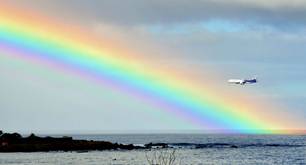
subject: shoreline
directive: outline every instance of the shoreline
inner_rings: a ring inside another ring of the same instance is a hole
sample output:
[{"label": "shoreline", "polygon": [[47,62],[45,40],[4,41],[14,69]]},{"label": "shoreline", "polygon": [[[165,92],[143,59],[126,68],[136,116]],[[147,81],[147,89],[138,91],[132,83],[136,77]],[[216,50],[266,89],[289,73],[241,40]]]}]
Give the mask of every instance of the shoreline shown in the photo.
[{"label": "shoreline", "polygon": [[[44,152],[61,151],[65,152],[74,151],[78,152],[99,151],[112,150],[116,151],[123,150],[140,150],[163,149],[206,149],[210,148],[221,149],[254,148],[279,148],[290,147],[288,148],[297,147],[305,147],[305,143],[295,143],[275,141],[268,142],[264,143],[256,141],[250,140],[252,141],[244,141],[238,140],[242,137],[237,135],[238,139],[234,138],[228,141],[223,141],[222,138],[218,140],[212,141],[181,141],[183,140],[175,141],[162,141],[154,139],[146,140],[142,143],[132,142],[133,141],[126,142],[115,140],[112,138],[93,139],[87,138],[78,138],[74,136],[58,136],[52,137],[47,135],[45,136],[37,136],[33,134],[24,137],[17,133],[4,133],[0,132],[0,153],[9,152]],[[251,137],[245,136],[248,140]],[[234,137],[233,135],[228,137]]]},{"label": "shoreline", "polygon": [[9,152],[39,152],[62,151],[66,152],[71,151],[78,151],[82,152],[91,151],[116,150],[125,150],[146,149],[150,149],[154,147],[168,148],[169,146],[164,143],[157,143],[153,144],[153,143],[146,144],[143,146],[137,146],[133,144],[128,144],[114,143],[107,141],[82,140],[76,140],[71,137],[66,136],[60,137],[52,137],[48,136],[44,137],[40,137],[33,134],[27,137],[23,137],[17,133],[4,133],[0,132],[0,153]]}]

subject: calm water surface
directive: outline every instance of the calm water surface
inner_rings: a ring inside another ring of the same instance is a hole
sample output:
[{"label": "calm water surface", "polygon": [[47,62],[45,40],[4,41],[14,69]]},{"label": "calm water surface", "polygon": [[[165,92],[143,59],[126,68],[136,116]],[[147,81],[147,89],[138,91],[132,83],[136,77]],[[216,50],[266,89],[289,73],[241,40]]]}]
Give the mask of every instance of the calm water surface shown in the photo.
[{"label": "calm water surface", "polygon": [[[155,143],[159,142],[166,143],[176,148],[176,156],[180,164],[301,164],[306,164],[306,136],[265,135],[218,135],[196,134],[108,134],[106,135],[72,135],[75,139],[102,140],[121,143],[142,145],[151,142]],[[153,149],[155,150],[111,151],[95,151],[79,153],[80,152],[54,152],[22,153],[0,153],[0,164],[7,164],[11,165],[16,164],[51,164],[83,164],[87,165],[104,164],[147,164],[146,155],[151,156],[164,150],[161,149]]]}]

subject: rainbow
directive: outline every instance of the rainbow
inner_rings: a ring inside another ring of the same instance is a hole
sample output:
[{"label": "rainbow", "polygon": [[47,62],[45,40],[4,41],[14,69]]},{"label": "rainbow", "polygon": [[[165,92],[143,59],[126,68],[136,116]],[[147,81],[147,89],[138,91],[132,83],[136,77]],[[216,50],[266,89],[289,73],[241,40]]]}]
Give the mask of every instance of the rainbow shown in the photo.
[{"label": "rainbow", "polygon": [[102,40],[80,29],[73,29],[50,19],[37,13],[24,12],[7,6],[5,7],[0,7],[0,55],[13,55],[28,60],[46,64],[56,69],[64,69],[76,73],[93,80],[136,97],[141,100],[153,105],[157,108],[171,114],[184,119],[197,125],[204,129],[218,130],[241,133],[276,133],[275,128],[283,128],[287,123],[283,121],[274,120],[256,114],[256,108],[247,105],[227,102],[219,96],[215,95],[213,90],[197,83],[191,80],[186,80],[178,75],[173,71],[158,70],[146,66],[147,61],[144,59],[133,58],[129,53],[120,52],[110,46]]}]

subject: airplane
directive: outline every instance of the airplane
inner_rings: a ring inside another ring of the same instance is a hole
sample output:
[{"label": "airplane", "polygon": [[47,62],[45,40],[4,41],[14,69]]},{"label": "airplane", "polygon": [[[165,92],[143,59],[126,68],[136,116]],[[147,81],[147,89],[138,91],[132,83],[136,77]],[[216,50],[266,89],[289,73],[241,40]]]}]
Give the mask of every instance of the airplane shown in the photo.
[{"label": "airplane", "polygon": [[258,82],[256,76],[255,78],[249,79],[230,79],[229,78],[228,83],[237,84],[243,85],[247,84],[251,84],[256,83]]}]

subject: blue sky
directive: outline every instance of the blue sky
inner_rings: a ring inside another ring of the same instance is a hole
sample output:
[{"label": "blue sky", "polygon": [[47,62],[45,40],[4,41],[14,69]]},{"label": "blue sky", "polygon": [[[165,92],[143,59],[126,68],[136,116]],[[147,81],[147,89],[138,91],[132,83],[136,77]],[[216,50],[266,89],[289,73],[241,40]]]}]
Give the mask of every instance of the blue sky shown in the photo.
[{"label": "blue sky", "polygon": [[[193,68],[195,73],[199,76],[205,76],[205,70],[213,70],[221,73],[226,76],[219,78],[225,81],[229,78],[247,78],[257,75],[259,79],[259,86],[242,89],[251,94],[255,92],[257,98],[269,101],[288,107],[288,111],[306,120],[306,18],[306,2],[301,0],[244,1],[240,0],[229,1],[223,0],[191,1],[184,0],[154,1],[131,0],[123,1],[115,0],[111,1],[99,0],[81,1],[58,0],[50,1],[13,0],[8,2],[14,5],[45,13],[46,15],[63,20],[67,23],[83,27],[100,35],[127,45],[131,48],[148,55],[148,58],[165,59],[155,62],[172,67]],[[127,99],[125,95],[96,86],[72,76],[68,78],[58,73],[36,66],[32,66],[24,62],[1,56],[0,63],[0,113],[0,124],[3,129],[11,131],[18,130],[26,132],[30,130],[50,132],[54,130],[65,131],[69,130],[94,131],[117,130],[144,130],[148,127],[157,130],[182,130],[195,129],[194,127],[176,119],[169,121],[169,125],[165,126],[158,121],[170,119],[158,113],[154,115],[135,111],[134,109],[147,109],[147,111],[154,111],[152,107],[148,107],[131,98],[120,105],[111,98],[120,98]],[[97,111],[96,107],[106,107],[122,110],[121,123],[115,124],[110,118],[118,117],[118,113],[113,112]],[[41,73],[32,74],[30,69],[20,70],[20,67],[26,68],[37,67],[32,70],[41,70]],[[85,125],[78,125],[83,116],[89,114]],[[47,105],[50,100],[54,103],[52,112],[47,111]],[[133,121],[129,123],[124,117],[129,114],[134,114]],[[138,124],[149,120],[146,127]],[[22,108],[30,109],[25,113],[18,110]],[[106,91],[112,96],[100,94]],[[103,122],[96,116],[104,116]],[[224,87],[223,82],[218,82],[220,87]],[[43,103],[37,105],[34,100]],[[46,78],[45,74],[54,75]],[[40,116],[33,120],[34,115]],[[16,118],[16,113],[22,116]],[[79,82],[75,85],[66,85]],[[80,90],[84,95],[79,95]],[[59,87],[63,91],[57,91]],[[86,108],[87,112],[81,111]],[[59,122],[54,126],[55,121]]]}]

